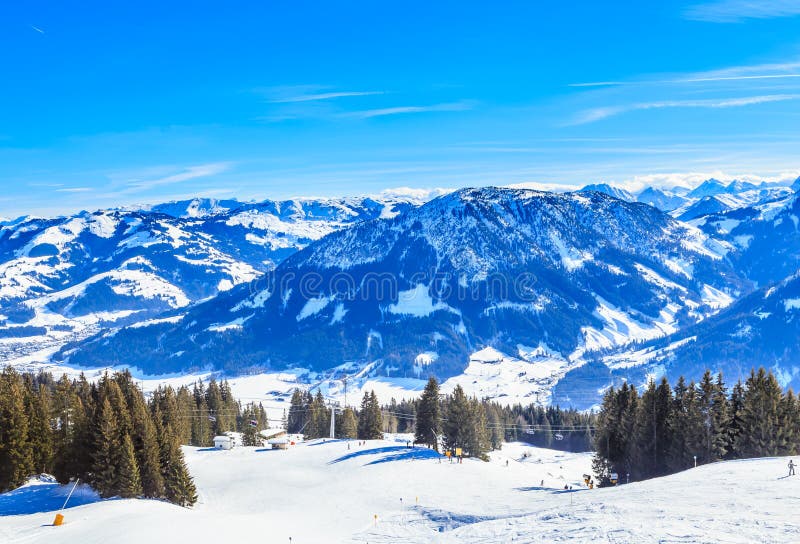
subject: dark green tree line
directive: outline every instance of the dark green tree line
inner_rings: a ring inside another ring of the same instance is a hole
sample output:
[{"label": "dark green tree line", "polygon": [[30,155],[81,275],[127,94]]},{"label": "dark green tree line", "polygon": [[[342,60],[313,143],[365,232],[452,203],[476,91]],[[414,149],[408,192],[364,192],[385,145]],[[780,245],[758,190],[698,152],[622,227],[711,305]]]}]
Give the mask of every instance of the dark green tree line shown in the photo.
[{"label": "dark green tree line", "polygon": [[[20,375],[8,366],[0,375],[0,491],[20,486],[31,475],[52,472],[61,483],[77,477],[93,486],[104,497],[144,497],[165,499],[187,507],[196,501],[196,491],[185,464],[178,437],[169,425],[165,426],[160,405],[153,400],[149,405],[129,374],[125,372],[104,376],[95,384],[89,384],[83,376],[71,382],[65,375],[56,382],[50,374]],[[181,424],[177,410],[169,416],[176,424]],[[170,389],[161,391],[166,396],[174,399],[174,392]]]},{"label": "dark green tree line", "polygon": [[698,383],[687,383],[681,376],[672,389],[664,378],[658,385],[651,381],[640,396],[634,387],[624,384],[619,388],[612,388],[605,394],[597,420],[597,427],[594,440],[595,446],[594,470],[601,482],[607,482],[611,473],[637,480],[673,473],[699,465],[727,459],[800,454],[800,403],[791,390],[785,394],[773,374],[762,368],[752,372],[744,383],[737,382],[729,395],[721,374],[714,378],[708,370]]}]

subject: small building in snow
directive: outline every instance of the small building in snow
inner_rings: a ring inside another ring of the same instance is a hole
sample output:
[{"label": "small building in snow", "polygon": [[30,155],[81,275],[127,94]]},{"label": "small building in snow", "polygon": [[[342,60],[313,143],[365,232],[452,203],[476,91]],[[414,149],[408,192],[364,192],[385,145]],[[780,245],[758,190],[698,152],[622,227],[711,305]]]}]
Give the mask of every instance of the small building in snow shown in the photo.
[{"label": "small building in snow", "polygon": [[279,438],[275,438],[268,440],[268,443],[271,447],[271,449],[277,449],[286,450],[290,444],[289,438],[285,436]]},{"label": "small building in snow", "polygon": [[226,434],[227,435],[219,435],[214,437],[214,447],[218,449],[230,450],[239,445],[240,445],[240,441],[234,436]]},{"label": "small building in snow", "polygon": [[278,428],[270,428],[268,429],[261,430],[259,434],[260,434],[263,439],[267,440],[281,437],[286,436],[287,433],[286,430]]}]

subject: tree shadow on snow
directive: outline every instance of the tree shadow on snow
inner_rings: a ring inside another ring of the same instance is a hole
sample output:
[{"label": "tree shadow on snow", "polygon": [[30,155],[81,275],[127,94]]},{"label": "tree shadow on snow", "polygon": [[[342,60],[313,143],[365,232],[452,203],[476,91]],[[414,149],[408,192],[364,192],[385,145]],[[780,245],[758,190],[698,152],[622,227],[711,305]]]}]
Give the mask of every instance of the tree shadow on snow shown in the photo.
[{"label": "tree shadow on snow", "polygon": [[[43,484],[27,485],[0,495],[0,517],[4,516],[32,514],[56,511],[62,507],[72,485],[61,485],[57,483],[41,483]],[[75,507],[100,501],[101,499],[96,492],[87,486],[82,485],[77,487],[69,501],[67,508]]]},{"label": "tree shadow on snow", "polygon": [[412,449],[405,449],[405,451],[386,456],[368,463],[368,465],[372,465],[390,462],[408,460],[414,460],[433,459],[442,457],[440,454],[433,450],[425,448],[414,448]]},{"label": "tree shadow on snow", "polygon": [[409,448],[405,446],[387,446],[385,447],[373,448],[361,450],[357,450],[329,462],[328,464],[334,464],[367,455],[392,454],[366,464],[370,465],[394,461],[420,459],[428,459],[441,457],[441,455],[433,450],[425,448]]}]

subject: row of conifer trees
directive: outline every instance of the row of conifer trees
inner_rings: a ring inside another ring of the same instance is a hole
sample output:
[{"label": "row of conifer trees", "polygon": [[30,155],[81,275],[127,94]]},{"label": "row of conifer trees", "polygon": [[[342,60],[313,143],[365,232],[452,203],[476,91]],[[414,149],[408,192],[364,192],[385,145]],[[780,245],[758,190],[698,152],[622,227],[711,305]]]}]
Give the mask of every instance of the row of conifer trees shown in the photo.
[{"label": "row of conifer trees", "polygon": [[596,422],[594,470],[601,484],[608,482],[610,474],[615,472],[622,478],[636,480],[671,474],[698,465],[728,459],[799,454],[800,450],[800,403],[791,390],[785,393],[773,374],[762,369],[752,372],[745,382],[736,382],[729,394],[721,374],[715,377],[707,370],[699,383],[687,383],[681,376],[673,389],[664,378],[657,384],[651,381],[640,395],[634,386],[625,384],[606,393]]},{"label": "row of conifer trees", "polygon": [[[288,413],[286,417],[286,429],[291,434],[303,434],[306,439],[312,439],[330,436],[330,425],[331,409],[326,403],[320,391],[315,394],[297,389],[292,396]],[[359,411],[349,406],[341,410],[335,410],[335,437],[346,439],[381,439],[384,428],[383,412],[374,391],[364,393]]]},{"label": "row of conifer trees", "polygon": [[218,382],[212,377],[208,382],[198,381],[192,387],[180,386],[177,390],[162,386],[155,390],[152,396],[152,402],[161,406],[163,411],[172,422],[180,443],[203,447],[213,446],[213,437],[227,432],[237,431],[242,433],[244,445],[258,445],[258,431],[268,428],[269,424],[266,412],[261,404],[250,403],[244,406],[233,397],[229,383],[225,380]]},{"label": "row of conifer trees", "polygon": [[[360,439],[364,440],[379,439],[383,437],[383,432],[415,432],[417,442],[428,444],[438,449],[439,445],[433,436],[440,436],[447,449],[461,448],[467,455],[482,456],[491,448],[490,435],[486,423],[486,415],[483,403],[474,398],[468,399],[460,385],[451,395],[440,399],[438,383],[435,378],[431,378],[421,399],[414,401],[403,401],[404,411],[398,411],[397,403],[393,400],[391,404],[382,407],[374,391],[365,392],[358,410],[348,407],[336,411],[336,438]],[[319,391],[314,395],[296,389],[292,397],[289,411],[286,418],[288,433],[302,433],[308,439],[330,436],[330,409]],[[398,429],[397,421],[402,422],[402,427]]]},{"label": "row of conifer trees", "polygon": [[[504,441],[523,440],[535,445],[575,451],[591,450],[594,415],[552,407],[514,405],[504,406],[493,402],[468,397],[459,385],[450,395],[440,395],[438,380],[431,377],[420,399],[396,401],[392,398],[389,404],[381,406],[374,392],[366,392],[358,409],[348,407],[336,411],[336,438],[365,439],[381,438],[383,432],[415,434],[416,442],[450,450],[459,448],[468,455],[482,458],[490,450],[499,449]],[[330,437],[330,409],[321,393],[294,390],[286,420],[286,427],[289,433],[302,433],[309,439]],[[576,430],[564,433],[560,441],[554,438],[558,433],[549,429],[554,428],[569,427]]]},{"label": "row of conifer trees", "polygon": [[148,403],[128,372],[105,376],[92,385],[83,377],[70,381],[65,374],[56,382],[50,373],[20,374],[7,366],[0,374],[0,492],[17,487],[33,474],[52,473],[61,483],[77,477],[93,486],[104,497],[116,496],[161,498],[186,507],[196,502],[196,490],[185,464],[179,437],[175,430],[175,420],[165,414],[157,402]]}]

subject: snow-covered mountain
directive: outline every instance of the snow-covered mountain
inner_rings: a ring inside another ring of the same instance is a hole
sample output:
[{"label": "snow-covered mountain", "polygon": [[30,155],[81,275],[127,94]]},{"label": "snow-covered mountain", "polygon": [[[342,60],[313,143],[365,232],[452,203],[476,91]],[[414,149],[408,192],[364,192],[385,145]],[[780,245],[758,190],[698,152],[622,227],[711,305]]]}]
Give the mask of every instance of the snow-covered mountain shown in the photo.
[{"label": "snow-covered mountain", "polygon": [[605,183],[599,184],[592,184],[584,186],[579,192],[589,192],[591,191],[600,192],[619,199],[630,202],[636,201],[636,197],[631,193],[625,189],[613,186]]},{"label": "snow-covered mountain", "polygon": [[136,209],[107,210],[51,219],[22,218],[0,226],[0,339],[0,357],[6,361],[47,346],[55,347],[110,327],[141,322],[163,312],[185,307],[262,276],[285,258],[323,236],[357,222],[395,215],[423,201],[417,198],[390,196],[378,198],[304,199],[250,203],[196,199]]},{"label": "snow-covered mountain", "polygon": [[752,205],[703,216],[690,222],[711,236],[727,244],[732,248],[727,258],[743,275],[762,286],[780,281],[800,268],[800,194],[790,193],[774,199]]},{"label": "snow-covered mountain", "polygon": [[211,367],[234,371],[299,367],[320,370],[357,362],[385,376],[412,377],[432,372],[444,378],[465,370],[471,353],[487,347],[524,361],[557,360],[552,376],[562,374],[582,353],[669,334],[718,310],[748,286],[724,260],[729,247],[647,205],[625,202],[597,192],[559,194],[522,190],[487,188],[459,190],[393,218],[364,222],[331,234],[287,259],[258,283],[239,287],[170,318],[121,329],[60,353],[59,359],[77,365],[130,364],[154,373]]},{"label": "snow-covered mountain", "polygon": [[686,196],[691,199],[698,199],[719,194],[726,192],[726,184],[716,179],[712,178],[703,182],[698,186],[690,191]]},{"label": "snow-covered mountain", "polygon": [[[768,202],[785,197],[797,190],[784,184],[763,182],[759,184],[737,180],[733,180],[727,184],[713,178],[703,182],[691,191],[680,187],[665,189],[647,187],[630,199],[625,200],[642,202],[651,205],[680,219],[687,221],[711,214],[738,209]],[[613,191],[623,190],[612,186],[609,191],[602,191],[613,195]]]},{"label": "snow-covered mountain", "polygon": [[[233,374],[291,369],[294,376],[305,376],[335,397],[343,392],[335,377],[358,375],[357,387],[378,383],[394,391],[420,388],[418,379],[432,373],[475,394],[521,402],[527,399],[588,407],[596,403],[601,389],[618,378],[640,381],[660,372],[693,373],[698,358],[676,348],[690,344],[712,346],[721,335],[711,325],[728,314],[724,308],[755,290],[782,281],[800,269],[800,197],[785,185],[709,182],[700,186],[705,196],[688,197],[689,190],[644,190],[633,199],[674,198],[683,203],[667,214],[641,202],[628,202],[626,194],[603,183],[571,194],[494,188],[459,190],[428,202],[430,193],[385,193],[378,197],[251,202],[198,199],[51,219],[21,218],[0,227],[0,359],[6,361],[44,361],[81,368],[131,365],[148,374],[222,370]],[[740,337],[752,353],[770,353],[772,321],[764,319],[764,333]],[[776,370],[793,377],[800,363],[787,346]],[[665,357],[642,356],[661,349]]]},{"label": "snow-covered mountain", "polygon": [[716,315],[666,338],[654,341],[634,349],[608,355],[603,361],[615,373],[632,377],[637,373],[663,372],[673,379],[680,375],[699,376],[707,367],[722,371],[730,382],[746,378],[752,368],[762,366],[769,367],[784,386],[797,389],[800,384],[800,285],[800,273],[796,273],[776,284],[756,291],[740,299]]},{"label": "snow-covered mountain", "polygon": [[666,212],[670,212],[681,207],[689,201],[684,192],[675,192],[651,187],[647,187],[636,196],[636,201],[648,204],[661,210]]},{"label": "snow-covered mountain", "polygon": [[682,220],[687,221],[708,215],[720,213],[770,203],[794,195],[794,191],[788,187],[769,187],[765,188],[751,189],[732,193],[721,193],[710,196],[705,196],[695,201],[690,201],[673,211],[672,215]]}]

